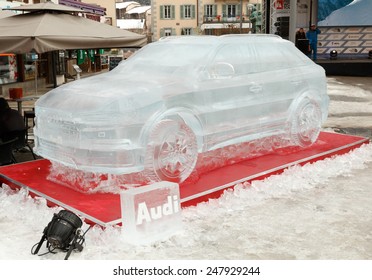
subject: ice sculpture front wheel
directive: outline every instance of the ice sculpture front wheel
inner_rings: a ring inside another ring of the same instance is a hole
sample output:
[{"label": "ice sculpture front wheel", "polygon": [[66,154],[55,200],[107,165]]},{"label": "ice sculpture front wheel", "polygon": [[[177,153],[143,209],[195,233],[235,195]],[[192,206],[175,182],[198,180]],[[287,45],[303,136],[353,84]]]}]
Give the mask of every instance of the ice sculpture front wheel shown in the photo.
[{"label": "ice sculpture front wheel", "polygon": [[147,175],[150,180],[161,181],[170,181],[180,183],[187,179],[192,172],[196,164],[198,154],[196,137],[193,131],[181,120],[175,120],[165,119],[157,123],[152,130],[150,134],[149,143],[146,154],[146,158],[145,167]]},{"label": "ice sculpture front wheel", "polygon": [[314,143],[317,139],[319,135],[321,127],[322,119],[320,107],[318,103],[314,100],[308,98],[304,98],[299,104],[296,109],[293,118],[291,126],[291,134],[293,143],[298,146],[305,147],[310,145]]}]

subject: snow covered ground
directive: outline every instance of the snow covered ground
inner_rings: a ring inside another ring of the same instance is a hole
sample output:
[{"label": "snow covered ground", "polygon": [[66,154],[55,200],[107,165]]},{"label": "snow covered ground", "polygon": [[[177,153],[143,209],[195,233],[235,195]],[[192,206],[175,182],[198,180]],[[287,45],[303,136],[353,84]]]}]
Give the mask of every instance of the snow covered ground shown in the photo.
[{"label": "snow covered ground", "polygon": [[[228,191],[219,199],[182,210],[184,229],[169,239],[149,245],[139,246],[125,244],[119,227],[103,229],[93,228],[87,233],[85,246],[83,252],[73,252],[69,260],[317,260],[372,260],[372,144],[368,144],[348,154],[328,159],[301,167],[297,166],[290,168],[280,175],[270,177],[262,181],[256,181],[249,185],[237,185],[234,191]],[[0,260],[60,260],[64,258],[64,253],[37,256],[30,253],[32,246],[40,240],[43,230],[55,213],[59,212],[60,208],[48,208],[43,199],[31,199],[23,190],[16,192],[4,185],[0,190]],[[329,77],[328,88],[331,99],[329,118],[323,130],[345,131],[370,137],[372,126],[372,78]],[[45,252],[45,244],[40,252]],[[83,230],[88,228],[87,224],[83,226]]]}]

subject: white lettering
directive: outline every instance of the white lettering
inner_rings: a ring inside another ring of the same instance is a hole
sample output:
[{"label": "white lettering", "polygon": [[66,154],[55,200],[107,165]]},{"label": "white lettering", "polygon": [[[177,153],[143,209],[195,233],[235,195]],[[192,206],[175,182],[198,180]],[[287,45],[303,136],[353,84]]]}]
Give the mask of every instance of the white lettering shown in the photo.
[{"label": "white lettering", "polygon": [[173,200],[174,212],[175,213],[179,212],[179,201],[177,196],[175,194],[173,197],[174,202]]},{"label": "white lettering", "polygon": [[158,207],[154,207],[150,208],[151,218],[154,220],[160,219],[162,216],[162,207],[160,206],[156,206]]},{"label": "white lettering", "polygon": [[178,206],[178,198],[175,194],[173,197],[173,203],[172,201],[172,197],[170,196],[167,197],[167,204],[166,202],[163,206],[163,215],[170,215],[178,212],[179,211]]},{"label": "white lettering", "polygon": [[148,209],[146,202],[142,202],[138,204],[137,218],[136,223],[138,225],[142,224],[144,221],[149,222],[160,219],[164,216],[168,216],[176,213],[179,212],[179,203],[178,196],[174,194],[173,198],[172,196],[168,196],[167,198],[167,202],[162,205],[161,205]]},{"label": "white lettering", "polygon": [[141,202],[143,203],[139,203],[138,206],[137,222],[136,223],[137,225],[142,224],[144,220],[148,222],[151,222],[151,218],[147,207],[146,202]]}]

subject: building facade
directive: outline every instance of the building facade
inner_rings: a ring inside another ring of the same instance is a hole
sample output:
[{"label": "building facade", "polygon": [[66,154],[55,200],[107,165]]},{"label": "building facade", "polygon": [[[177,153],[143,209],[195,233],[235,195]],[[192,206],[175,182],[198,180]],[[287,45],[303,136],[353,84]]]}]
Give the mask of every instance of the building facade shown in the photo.
[{"label": "building facade", "polygon": [[117,21],[116,12],[116,1],[114,0],[98,0],[100,1],[94,0],[82,0],[86,3],[93,4],[99,4],[100,6],[105,8],[105,14],[104,19],[101,19],[101,23],[103,21],[108,24],[113,26],[117,26],[117,24],[116,19]]},{"label": "building facade", "polygon": [[164,36],[205,34],[208,35],[220,35],[234,33],[251,33],[260,32],[261,12],[261,0],[182,0],[177,2],[166,0],[152,0],[151,4],[152,22],[152,40],[155,41]]}]

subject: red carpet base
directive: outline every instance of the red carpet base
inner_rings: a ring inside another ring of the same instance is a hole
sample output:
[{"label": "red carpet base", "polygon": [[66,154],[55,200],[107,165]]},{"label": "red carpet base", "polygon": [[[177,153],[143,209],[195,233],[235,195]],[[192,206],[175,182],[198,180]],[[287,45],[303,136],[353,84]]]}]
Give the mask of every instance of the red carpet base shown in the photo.
[{"label": "red carpet base", "polygon": [[[280,173],[285,169],[291,166],[313,162],[336,155],[343,154],[370,142],[367,138],[326,132],[322,132],[318,140],[313,146],[288,153],[271,154],[252,159],[214,170],[201,176],[197,183],[184,184],[180,185],[181,206],[185,207],[197,204],[212,198],[218,198],[226,189],[231,188],[241,182],[249,182],[263,179],[271,175]],[[26,188],[31,196],[39,196],[45,198],[50,206],[58,205],[84,218],[86,222],[99,225],[104,227],[121,223],[120,194],[84,194],[46,179],[49,173],[50,161],[43,159],[0,167],[0,182],[6,184],[15,189]]]}]

